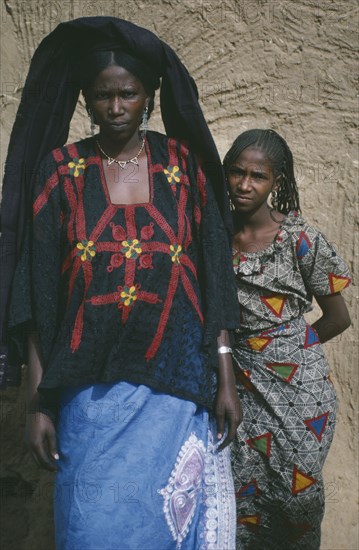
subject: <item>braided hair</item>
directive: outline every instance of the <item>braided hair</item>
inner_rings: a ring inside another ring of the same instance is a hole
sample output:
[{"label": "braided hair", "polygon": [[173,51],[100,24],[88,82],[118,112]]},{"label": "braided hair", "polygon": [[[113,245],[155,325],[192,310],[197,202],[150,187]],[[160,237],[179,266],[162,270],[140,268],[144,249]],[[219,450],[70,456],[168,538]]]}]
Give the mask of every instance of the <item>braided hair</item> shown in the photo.
[{"label": "braided hair", "polygon": [[296,182],[294,174],[293,157],[287,143],[278,133],[273,130],[253,129],[244,132],[238,136],[227,153],[223,162],[225,173],[227,174],[231,166],[239,156],[242,151],[248,147],[253,147],[262,150],[266,155],[271,163],[274,177],[280,176],[276,202],[276,209],[281,213],[286,214],[292,210],[300,211],[299,196]]}]

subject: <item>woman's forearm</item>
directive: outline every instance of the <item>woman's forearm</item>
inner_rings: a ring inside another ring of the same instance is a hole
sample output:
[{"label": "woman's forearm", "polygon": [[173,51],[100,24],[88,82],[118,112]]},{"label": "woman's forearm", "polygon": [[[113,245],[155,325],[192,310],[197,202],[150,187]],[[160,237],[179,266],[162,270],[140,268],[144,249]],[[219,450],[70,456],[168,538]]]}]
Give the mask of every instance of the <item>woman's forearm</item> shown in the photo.
[{"label": "woman's forearm", "polygon": [[330,317],[323,315],[322,317],[312,324],[312,328],[317,332],[320,342],[324,343],[330,340],[340,334],[349,327],[351,323],[349,318],[344,319],[338,318]]},{"label": "woman's forearm", "polygon": [[236,434],[237,428],[242,418],[241,408],[235,384],[235,378],[232,360],[232,355],[230,349],[230,344],[228,332],[223,330],[217,340],[218,350],[218,386],[215,411],[217,424],[217,436],[220,440],[225,432],[225,423],[227,423],[227,434],[224,440],[218,448],[219,451],[228,445],[234,438]]},{"label": "woman's forearm", "polygon": [[349,313],[343,298],[340,293],[336,293],[336,294],[324,296],[314,296],[319,305],[323,313],[322,317],[312,324],[312,326],[317,333],[321,343],[324,343],[328,341],[341,333],[349,327],[351,323],[351,321]]},{"label": "woman's forearm", "polygon": [[[235,379],[232,361],[232,356],[230,351],[223,353],[218,353],[218,373],[219,385],[235,385]],[[227,330],[222,330],[217,340],[218,349],[223,348],[230,348],[230,344],[229,335]]]},{"label": "woman's forearm", "polygon": [[29,412],[38,412],[38,394],[37,389],[42,379],[43,369],[41,361],[39,338],[37,332],[31,332],[28,337],[28,361],[27,384],[27,407]]},{"label": "woman's forearm", "polygon": [[37,389],[42,377],[43,371],[38,334],[35,332],[31,332],[28,337],[28,364],[27,387],[27,412],[26,419],[25,438],[31,453],[34,459],[38,465],[50,471],[56,471],[56,462],[59,458],[57,448],[55,428],[50,418],[39,411],[39,395]]}]

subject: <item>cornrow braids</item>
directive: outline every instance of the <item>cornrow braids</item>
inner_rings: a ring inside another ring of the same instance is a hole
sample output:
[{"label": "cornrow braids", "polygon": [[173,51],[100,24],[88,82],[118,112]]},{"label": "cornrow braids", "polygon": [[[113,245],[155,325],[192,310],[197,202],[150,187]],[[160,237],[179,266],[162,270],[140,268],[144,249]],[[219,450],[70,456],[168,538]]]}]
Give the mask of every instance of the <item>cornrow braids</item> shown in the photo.
[{"label": "cornrow braids", "polygon": [[225,156],[223,163],[226,176],[230,167],[236,160],[242,151],[248,147],[254,147],[263,151],[266,155],[271,163],[273,172],[275,178],[280,176],[279,183],[277,190],[276,209],[283,214],[287,214],[292,210],[300,211],[299,195],[294,174],[293,157],[288,145],[284,139],[278,133],[273,130],[253,129],[244,132],[238,136]]}]

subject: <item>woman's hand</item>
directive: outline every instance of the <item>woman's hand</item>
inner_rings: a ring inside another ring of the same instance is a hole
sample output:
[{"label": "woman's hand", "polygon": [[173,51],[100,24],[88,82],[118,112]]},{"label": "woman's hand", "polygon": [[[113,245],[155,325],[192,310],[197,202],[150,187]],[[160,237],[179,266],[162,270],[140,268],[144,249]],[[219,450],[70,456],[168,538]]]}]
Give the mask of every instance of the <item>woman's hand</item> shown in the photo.
[{"label": "woman's hand", "polygon": [[[225,448],[235,437],[237,428],[242,419],[242,414],[239,397],[236,389],[234,371],[232,361],[232,357],[230,352],[218,353],[218,387],[215,408],[215,413],[217,425],[217,435],[218,439],[222,438],[225,431],[225,427],[227,424],[227,436],[218,448],[219,451]],[[222,330],[217,340],[218,348],[224,346],[230,349],[228,331]]]},{"label": "woman's hand", "polygon": [[218,439],[221,439],[225,430],[225,424],[227,424],[227,436],[218,448],[218,452],[226,447],[234,438],[238,427],[242,420],[242,414],[240,402],[234,383],[232,384],[220,384],[217,393],[215,408],[215,412],[217,427],[217,435]]},{"label": "woman's hand", "polygon": [[55,461],[59,458],[57,451],[56,432],[53,424],[50,418],[46,415],[40,412],[31,412],[27,414],[25,433],[25,440],[34,459],[38,466],[50,471],[56,471]]},{"label": "woman's hand", "polygon": [[25,440],[36,463],[41,467],[51,471],[56,471],[55,462],[58,458],[56,440],[56,434],[54,426],[50,418],[43,413],[39,412],[39,396],[37,389],[42,377],[43,372],[38,334],[34,331],[29,333],[28,340],[28,361],[27,384],[27,402],[28,412],[26,420],[25,435]]}]

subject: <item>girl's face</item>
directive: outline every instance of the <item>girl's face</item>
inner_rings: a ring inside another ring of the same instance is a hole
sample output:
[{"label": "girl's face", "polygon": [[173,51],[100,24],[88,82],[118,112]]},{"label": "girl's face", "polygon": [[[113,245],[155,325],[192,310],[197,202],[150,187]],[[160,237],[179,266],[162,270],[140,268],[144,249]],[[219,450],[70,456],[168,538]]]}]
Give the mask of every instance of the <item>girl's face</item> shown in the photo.
[{"label": "girl's face", "polygon": [[94,115],[95,121],[100,127],[100,132],[109,139],[116,141],[127,141],[137,132],[140,125],[145,107],[148,106],[149,99],[141,81],[125,69],[117,65],[111,65],[99,73],[89,90],[88,97],[88,103]]},{"label": "girl's face", "polygon": [[248,147],[242,151],[236,160],[229,168],[227,174],[230,196],[233,203],[237,211],[249,213],[256,210],[260,207],[267,204],[267,199],[271,191],[275,190],[277,186],[277,182],[274,177],[271,163],[264,152],[260,149],[253,147]]}]

